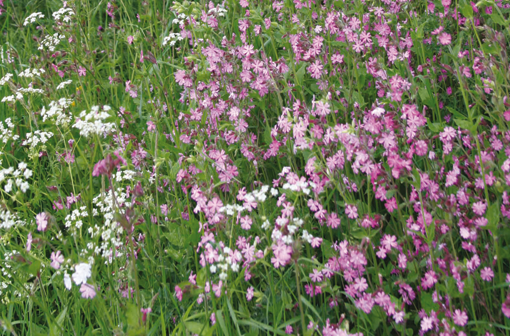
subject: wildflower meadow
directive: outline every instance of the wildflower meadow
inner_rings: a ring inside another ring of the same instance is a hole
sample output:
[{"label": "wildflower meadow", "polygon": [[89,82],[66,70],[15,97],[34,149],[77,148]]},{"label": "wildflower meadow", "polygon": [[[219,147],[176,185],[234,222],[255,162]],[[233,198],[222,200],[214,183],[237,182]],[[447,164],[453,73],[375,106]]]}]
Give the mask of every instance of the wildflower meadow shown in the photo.
[{"label": "wildflower meadow", "polygon": [[504,0],[279,0],[0,0],[0,335],[299,335],[303,336],[434,335],[510,335],[510,4]]}]

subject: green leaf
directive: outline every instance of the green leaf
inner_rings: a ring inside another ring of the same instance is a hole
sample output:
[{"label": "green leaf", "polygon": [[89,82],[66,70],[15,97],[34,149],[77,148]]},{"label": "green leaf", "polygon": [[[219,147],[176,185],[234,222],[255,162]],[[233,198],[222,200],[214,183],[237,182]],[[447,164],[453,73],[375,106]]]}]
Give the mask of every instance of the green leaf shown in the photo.
[{"label": "green leaf", "polygon": [[195,334],[201,335],[204,336],[208,335],[212,335],[214,329],[202,323],[196,322],[184,322],[184,324],[185,328]]},{"label": "green leaf", "polygon": [[265,330],[273,333],[279,335],[286,336],[285,332],[281,330],[276,329],[271,326],[268,325],[261,322],[256,321],[252,319],[246,319],[244,320],[240,320],[239,323],[241,325],[251,326],[256,328],[260,330]]},{"label": "green leaf", "polygon": [[500,218],[500,209],[498,203],[494,203],[489,206],[489,208],[487,212],[487,217],[488,223],[485,227],[485,229],[489,230],[494,234],[492,235],[497,235],[497,225],[499,224]]},{"label": "green leaf", "polygon": [[494,11],[490,16],[493,21],[494,22],[500,25],[505,26],[507,24],[503,17],[498,13],[500,12]]},{"label": "green leaf", "polygon": [[471,19],[473,16],[473,9],[470,4],[465,4],[465,5],[461,7],[461,11],[462,15],[469,19]]},{"label": "green leaf", "polygon": [[461,128],[473,132],[474,125],[468,120],[466,120],[454,119],[454,122]]},{"label": "green leaf", "polygon": [[439,305],[438,304],[433,302],[432,295],[432,294],[424,292],[424,293],[421,294],[421,304],[423,309],[428,313],[429,313],[433,310],[436,311],[439,309]]},{"label": "green leaf", "polygon": [[132,336],[145,335],[145,329],[143,325],[141,325],[141,313],[138,307],[133,303],[127,303],[127,306],[125,316],[127,322],[128,328],[127,335]]}]

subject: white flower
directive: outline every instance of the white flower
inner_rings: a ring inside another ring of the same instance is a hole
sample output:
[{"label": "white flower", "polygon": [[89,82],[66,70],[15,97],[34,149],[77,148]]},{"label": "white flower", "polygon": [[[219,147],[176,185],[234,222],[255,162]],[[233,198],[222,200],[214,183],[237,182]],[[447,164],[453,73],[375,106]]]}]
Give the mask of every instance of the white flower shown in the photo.
[{"label": "white flower", "polygon": [[384,108],[378,107],[373,110],[372,110],[371,114],[377,117],[378,117],[382,116],[385,112]]},{"label": "white flower", "polygon": [[89,264],[85,263],[81,263],[75,266],[75,273],[73,273],[72,278],[76,285],[81,285],[82,283],[86,283],[86,282],[91,276],[91,267]]},{"label": "white flower", "polygon": [[67,272],[64,275],[64,284],[67,290],[71,290],[72,285],[71,278]]}]

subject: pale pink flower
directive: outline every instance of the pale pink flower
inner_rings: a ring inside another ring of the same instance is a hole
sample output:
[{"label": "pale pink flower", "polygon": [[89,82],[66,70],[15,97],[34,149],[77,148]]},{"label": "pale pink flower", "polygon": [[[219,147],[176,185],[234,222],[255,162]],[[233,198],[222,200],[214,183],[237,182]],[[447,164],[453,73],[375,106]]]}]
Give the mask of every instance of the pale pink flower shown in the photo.
[{"label": "pale pink flower", "polygon": [[38,213],[40,214],[36,215],[36,222],[38,231],[46,231],[46,230],[48,226],[48,221],[49,219],[47,213],[43,212],[44,213]]},{"label": "pale pink flower", "polygon": [[480,275],[482,279],[482,280],[487,281],[491,281],[493,278],[494,277],[494,273],[492,269],[488,267],[486,267],[482,269]]},{"label": "pale pink flower", "polygon": [[468,321],[468,317],[466,312],[458,309],[456,309],[453,315],[453,320],[455,324],[460,326],[464,326],[466,325]]},{"label": "pale pink flower", "polygon": [[251,301],[254,295],[254,288],[252,287],[250,287],[247,289],[246,298],[249,301]]},{"label": "pale pink flower", "polygon": [[451,35],[445,32],[443,32],[438,38],[439,42],[443,45],[449,45],[451,42]]},{"label": "pale pink flower", "polygon": [[61,264],[64,262],[64,258],[60,251],[55,252],[52,252],[50,258],[52,261],[50,265],[52,267],[57,270],[59,269]]},{"label": "pale pink flower", "polygon": [[91,299],[95,297],[96,296],[96,292],[94,287],[93,286],[83,282],[80,288],[80,292],[82,293],[82,298],[89,299]]},{"label": "pale pink flower", "polygon": [[349,218],[354,219],[358,217],[357,207],[354,205],[347,205],[345,211],[345,212]]},{"label": "pale pink flower", "polygon": [[78,69],[78,75],[81,76],[85,76],[86,74],[86,68],[85,68],[81,66]]}]

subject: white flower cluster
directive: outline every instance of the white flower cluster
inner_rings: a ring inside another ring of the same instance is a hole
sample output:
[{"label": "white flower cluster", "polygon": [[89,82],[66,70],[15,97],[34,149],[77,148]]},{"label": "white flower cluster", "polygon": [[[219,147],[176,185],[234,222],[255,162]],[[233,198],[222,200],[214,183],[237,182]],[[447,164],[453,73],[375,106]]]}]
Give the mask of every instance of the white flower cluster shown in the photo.
[{"label": "white flower cluster", "polygon": [[9,73],[8,72],[5,76],[0,79],[0,86],[2,86],[6,84],[13,76],[13,74]]},{"label": "white flower cluster", "polygon": [[74,14],[73,10],[71,8],[67,7],[64,7],[53,13],[52,15],[55,21],[62,21],[68,23],[71,21],[71,18]]},{"label": "white flower cluster", "polygon": [[41,19],[45,17],[41,12],[36,12],[31,14],[26,18],[24,22],[24,26],[27,26],[28,24],[36,22],[37,19]]},{"label": "white flower cluster", "polygon": [[[292,235],[296,233],[298,229],[302,227],[304,223],[304,220],[299,218],[293,218],[292,223],[287,225],[286,227],[288,231],[288,235],[283,235],[283,233],[275,227],[272,232],[271,237],[273,241],[282,240],[285,244],[290,245],[293,241]],[[277,218],[277,223],[283,228],[288,222],[288,218],[283,218],[279,221]],[[305,229],[302,235],[308,234]]]},{"label": "white flower cluster", "polygon": [[55,47],[59,44],[61,40],[65,38],[65,36],[61,34],[56,33],[54,34],[45,36],[41,44],[38,48],[38,50],[43,50],[46,48],[51,52],[55,51]]},{"label": "white flower cluster", "polygon": [[218,269],[220,270],[219,279],[225,281],[228,275],[227,272],[229,268],[234,272],[238,272],[240,268],[239,263],[235,262],[237,259],[238,261],[242,260],[242,256],[240,252],[236,250],[234,251],[225,245],[222,252],[224,253],[219,253],[217,261],[217,264],[213,264],[209,267],[212,274],[216,273]]},{"label": "white flower cluster", "polygon": [[32,132],[26,134],[27,139],[22,142],[23,147],[24,146],[28,145],[30,146],[30,150],[33,150],[37,148],[40,144],[44,145],[54,134],[51,132],[43,132],[39,130],[37,130],[32,133]]},{"label": "white flower cluster", "polygon": [[6,55],[6,57],[5,57],[3,52],[3,48],[1,49],[0,50],[1,61],[2,63],[6,63],[6,61],[10,64],[14,62],[14,57],[12,56],[13,50],[13,49],[8,47],[8,48],[5,53]]},{"label": "white flower cluster", "polygon": [[82,218],[84,218],[88,217],[88,213],[86,209],[86,206],[83,206],[78,209],[74,209],[71,213],[66,216],[64,224],[67,229],[73,234],[80,230],[83,225],[83,221]]},{"label": "white flower cluster", "polygon": [[215,14],[220,17],[224,17],[227,12],[227,10],[223,8],[220,4],[218,7],[216,7],[209,9],[208,14]]},{"label": "white flower cluster", "polygon": [[[0,302],[3,304],[8,304],[11,300],[27,298],[32,289],[30,282],[26,281],[29,276],[28,273],[22,272],[16,273],[17,267],[12,267],[12,259],[19,255],[17,251],[5,251],[3,258],[0,258]],[[24,290],[18,287],[16,289],[17,283],[21,283],[24,288]],[[17,279],[14,282],[13,278],[16,274]]]},{"label": "white flower cluster", "polygon": [[68,108],[72,103],[71,99],[62,98],[57,101],[51,101],[47,110],[44,106],[41,112],[41,115],[43,119],[43,123],[49,119],[55,119],[55,125],[64,125],[69,124],[71,120],[70,115],[66,114],[64,110]]},{"label": "white flower cluster", "polygon": [[15,93],[15,95],[7,96],[3,97],[1,101],[2,103],[5,102],[9,102],[13,103],[17,100],[22,100],[23,98],[23,97],[22,93],[18,91],[18,92]]},{"label": "white flower cluster", "polygon": [[31,87],[27,87],[29,88],[22,88],[18,89],[17,94],[19,93],[38,94],[44,94],[45,92],[44,90],[40,89],[35,89]]},{"label": "white flower cluster", "polygon": [[181,34],[175,33],[170,33],[170,35],[163,38],[162,46],[167,46],[165,45],[170,44],[170,46],[174,46],[177,42],[183,40],[183,38]]},{"label": "white flower cluster", "polygon": [[138,173],[134,171],[130,170],[120,170],[113,174],[113,178],[114,178],[116,182],[129,181],[134,181],[134,178]]},{"label": "white flower cluster", "polygon": [[285,183],[282,187],[283,189],[297,192],[301,191],[307,195],[309,195],[310,191],[310,187],[315,188],[316,186],[317,185],[313,182],[309,182],[301,180],[300,180],[293,184],[287,183]]},{"label": "white flower cluster", "polygon": [[[181,12],[172,22],[173,24],[184,25],[187,20],[189,20],[190,17],[182,13]],[[195,16],[191,16],[194,18],[195,18]]]},{"label": "white flower cluster", "polygon": [[[221,207],[218,211],[221,213],[225,213],[226,215],[233,216],[236,211],[240,214],[245,210],[249,211],[254,207],[249,204],[258,203],[256,202],[262,203],[267,199],[267,195],[266,195],[269,190],[269,186],[265,185],[258,190],[254,190],[253,192],[248,193],[241,199],[245,202],[243,206],[236,204],[232,205],[228,205]],[[273,195],[273,188],[271,192]]]},{"label": "white flower cluster", "polygon": [[[95,254],[100,254],[105,260],[105,264],[112,263],[114,258],[124,255],[123,251],[124,241],[120,238],[124,230],[115,219],[116,208],[114,205],[114,197],[111,189],[104,196],[104,200],[101,194],[97,196],[93,199],[93,215],[95,216],[102,215],[104,219],[104,224],[88,228],[88,233],[93,237],[101,236],[101,241],[100,246],[88,246],[89,250]],[[130,207],[131,203],[124,189],[122,188],[117,188],[115,195],[116,204],[122,204],[126,207]],[[124,209],[122,208],[118,209],[119,214],[124,214]]]},{"label": "white flower cluster", "polygon": [[87,137],[94,134],[107,136],[106,135],[112,132],[116,129],[116,124],[111,122],[105,122],[105,120],[111,117],[108,111],[110,111],[111,107],[104,105],[102,109],[98,106],[92,106],[92,112],[87,114],[86,111],[82,111],[80,115],[73,127],[80,130],[80,135]]},{"label": "white flower cluster", "polygon": [[12,122],[10,117],[4,120],[6,127],[4,125],[1,121],[0,124],[0,139],[3,143],[7,143],[10,139],[14,141],[18,139],[20,135],[13,134],[13,130],[15,126]]},{"label": "white flower cluster", "polygon": [[12,266],[10,262],[9,262],[14,255],[16,251],[6,251],[4,254],[4,258],[0,260],[0,265],[1,265],[0,269],[1,273],[0,290],[0,294],[1,302],[5,304],[9,302],[10,299],[7,290],[13,282],[12,278],[15,271],[12,270]]},{"label": "white flower cluster", "polygon": [[17,215],[13,214],[9,211],[7,210],[2,210],[4,211],[0,211],[0,229],[4,229],[7,230],[13,227],[23,226],[26,225],[26,222],[21,220]]},{"label": "white flower cluster", "polygon": [[36,76],[40,76],[45,73],[45,70],[41,68],[42,69],[34,69],[28,68],[18,74],[19,78],[20,77],[32,78]]},{"label": "white flower cluster", "polygon": [[14,169],[14,167],[11,167],[0,170],[0,183],[7,181],[2,189],[7,193],[11,193],[13,190],[13,184],[18,188],[24,193],[29,189],[29,183],[25,180],[28,180],[32,175],[32,171],[27,168],[27,164],[23,162],[18,164],[18,169]]},{"label": "white flower cluster", "polygon": [[72,80],[68,80],[63,82],[62,82],[57,86],[57,90],[62,90],[60,89],[66,88],[64,87],[72,83]]}]

